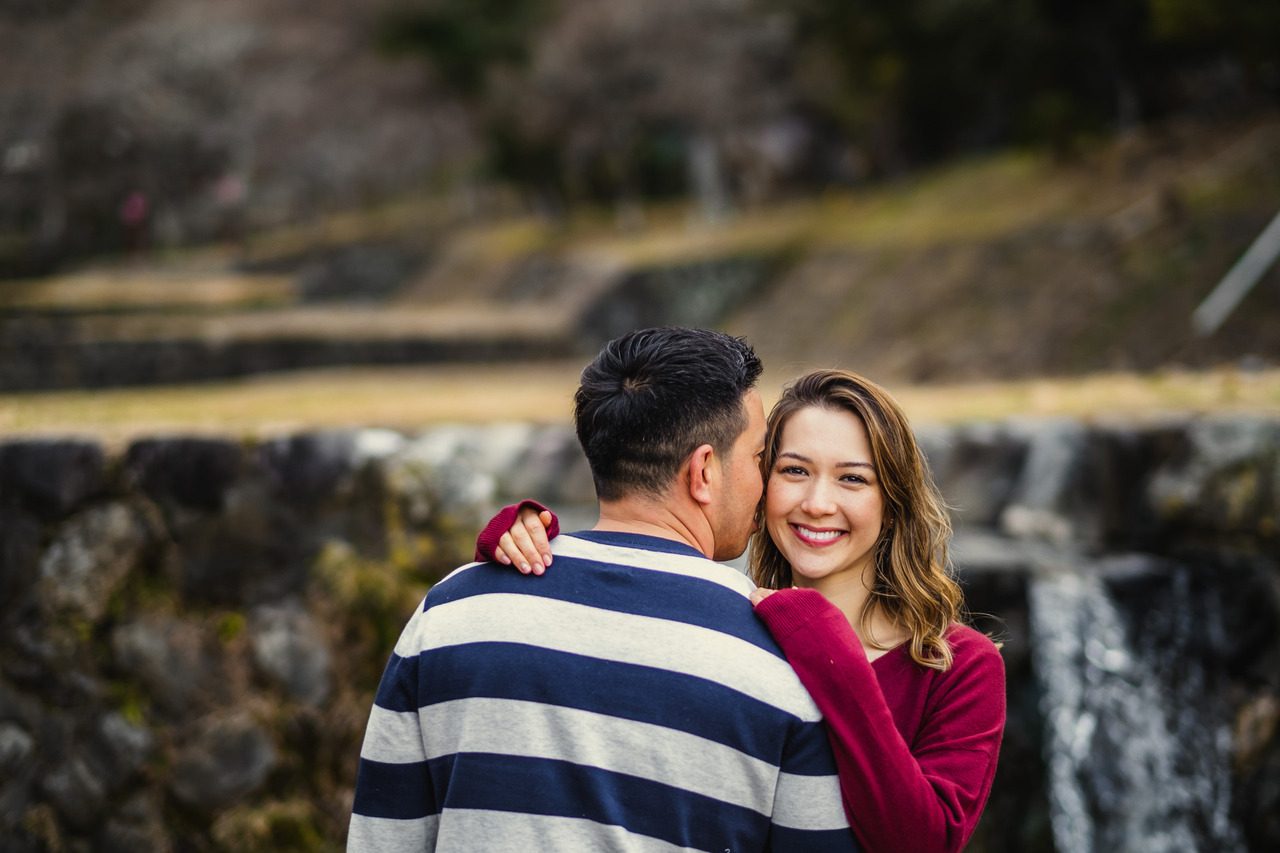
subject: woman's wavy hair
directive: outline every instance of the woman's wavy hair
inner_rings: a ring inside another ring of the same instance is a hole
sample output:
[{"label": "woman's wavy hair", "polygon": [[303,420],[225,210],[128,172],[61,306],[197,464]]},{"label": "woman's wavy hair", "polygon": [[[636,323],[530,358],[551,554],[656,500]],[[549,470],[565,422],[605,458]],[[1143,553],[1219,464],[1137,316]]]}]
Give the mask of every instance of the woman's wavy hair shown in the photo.
[{"label": "woman's wavy hair", "polygon": [[[867,623],[876,608],[910,632],[909,655],[921,665],[942,670],[949,669],[953,658],[945,636],[951,624],[964,618],[962,592],[953,577],[946,549],[952,533],[948,512],[901,407],[885,389],[852,371],[832,369],[809,372],[786,387],[770,414],[761,471],[767,483],[775,463],[784,426],[795,412],[812,407],[851,413],[860,419],[868,434],[874,464],[884,499],[884,522],[874,550],[875,578],[869,604],[862,616],[859,634],[866,638]],[[764,499],[757,509],[757,530],[752,539],[749,572],[758,586],[775,589],[793,585],[792,568],[770,537],[763,520]]]}]

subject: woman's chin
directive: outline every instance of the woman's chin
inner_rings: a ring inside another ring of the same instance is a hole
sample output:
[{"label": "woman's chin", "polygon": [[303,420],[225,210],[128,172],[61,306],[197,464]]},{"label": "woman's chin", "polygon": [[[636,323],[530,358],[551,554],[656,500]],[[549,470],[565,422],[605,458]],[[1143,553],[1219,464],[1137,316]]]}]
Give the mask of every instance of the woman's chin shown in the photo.
[{"label": "woman's chin", "polygon": [[828,572],[822,570],[818,570],[799,568],[793,564],[792,569],[793,583],[796,587],[803,588],[811,588],[821,583],[827,576]]}]

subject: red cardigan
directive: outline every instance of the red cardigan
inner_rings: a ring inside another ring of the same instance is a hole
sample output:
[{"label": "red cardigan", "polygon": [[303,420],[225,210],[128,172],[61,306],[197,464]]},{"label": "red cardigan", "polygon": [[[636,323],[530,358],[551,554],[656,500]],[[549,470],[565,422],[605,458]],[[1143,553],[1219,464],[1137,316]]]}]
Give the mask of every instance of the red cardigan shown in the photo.
[{"label": "red cardigan", "polygon": [[962,849],[977,825],[992,785],[1006,714],[1004,664],[992,641],[973,629],[956,623],[948,634],[954,665],[944,672],[920,666],[911,659],[904,644],[868,663],[858,637],[843,614],[814,589],[787,589],[769,596],[756,608],[825,717],[834,750],[846,812],[859,840],[869,853],[953,853]]},{"label": "red cardigan", "polygon": [[[844,615],[814,589],[786,589],[769,596],[756,609],[826,718],[839,775],[845,808],[856,835],[868,853],[953,853],[962,849],[976,827],[991,788],[1006,715],[1004,662],[990,639],[970,627],[954,624],[947,638],[953,653],[953,666],[945,672],[917,665],[900,645],[869,663],[857,636]],[[520,505],[544,509],[534,501],[503,509],[486,527],[477,541],[477,559],[491,559],[498,538],[515,522]],[[558,532],[558,524],[552,524],[549,539]]]}]

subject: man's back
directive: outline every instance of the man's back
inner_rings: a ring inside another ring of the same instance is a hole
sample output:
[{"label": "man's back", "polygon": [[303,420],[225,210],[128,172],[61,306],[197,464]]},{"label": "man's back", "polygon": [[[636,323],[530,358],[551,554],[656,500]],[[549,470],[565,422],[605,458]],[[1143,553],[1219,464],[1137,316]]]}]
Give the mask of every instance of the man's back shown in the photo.
[{"label": "man's back", "polygon": [[448,850],[721,851],[854,850],[823,725],[813,703],[746,601],[750,582],[678,542],[620,533],[582,533],[556,539],[554,570],[537,579],[492,564],[464,567],[436,586],[404,631],[380,688],[364,744],[349,841],[350,851]]}]

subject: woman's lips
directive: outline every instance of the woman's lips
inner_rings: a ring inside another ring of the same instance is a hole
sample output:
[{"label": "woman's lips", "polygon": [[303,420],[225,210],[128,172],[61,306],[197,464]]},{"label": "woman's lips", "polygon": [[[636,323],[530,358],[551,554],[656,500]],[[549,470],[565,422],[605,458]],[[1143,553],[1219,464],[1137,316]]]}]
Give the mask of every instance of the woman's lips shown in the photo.
[{"label": "woman's lips", "polygon": [[838,541],[846,535],[846,531],[835,529],[816,529],[790,522],[790,526],[800,540],[806,544],[815,547],[825,547]]}]

